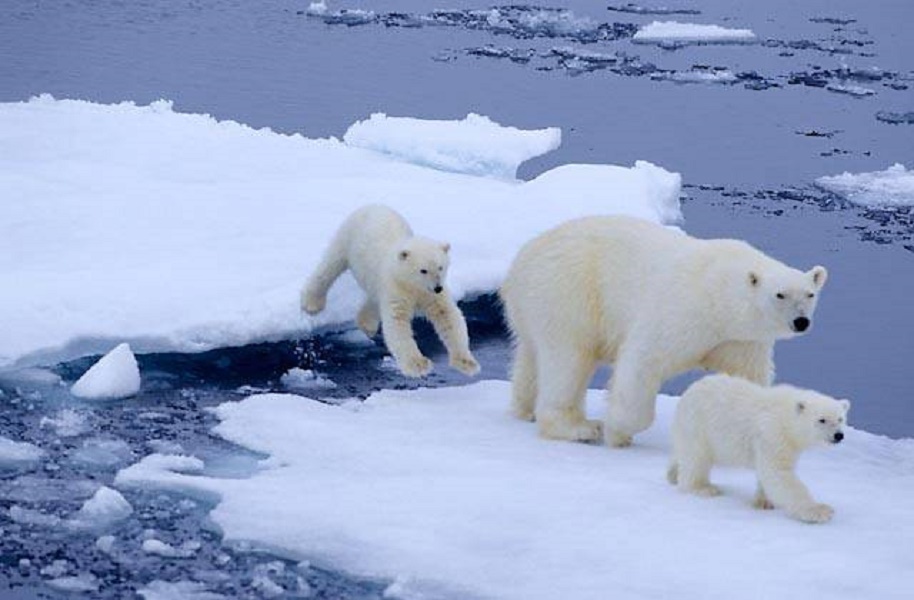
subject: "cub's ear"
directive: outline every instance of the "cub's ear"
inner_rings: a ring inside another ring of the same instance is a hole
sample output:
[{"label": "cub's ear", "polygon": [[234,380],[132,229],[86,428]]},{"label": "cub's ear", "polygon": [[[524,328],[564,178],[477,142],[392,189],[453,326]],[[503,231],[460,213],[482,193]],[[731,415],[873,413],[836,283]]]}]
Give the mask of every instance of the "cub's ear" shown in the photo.
[{"label": "cub's ear", "polygon": [[846,414],[849,411],[851,404],[850,400],[844,399],[840,399],[839,403]]},{"label": "cub's ear", "polygon": [[409,256],[410,254],[408,250],[401,250],[399,253],[399,258],[402,262],[403,261],[410,257]]},{"label": "cub's ear", "polygon": [[754,272],[750,272],[748,275],[748,281],[752,287],[757,287],[760,283],[760,278],[758,274]]},{"label": "cub's ear", "polygon": [[827,269],[822,266],[814,266],[808,273],[812,278],[813,282],[817,289],[821,289],[825,283],[827,279],[828,275]]},{"label": "cub's ear", "polygon": [[796,410],[797,414],[801,414],[805,411],[806,407],[806,403],[802,401],[798,401],[796,404]]},{"label": "cub's ear", "polygon": [[445,242],[441,244],[441,248],[443,252],[448,253],[451,247],[450,243],[446,242]]}]

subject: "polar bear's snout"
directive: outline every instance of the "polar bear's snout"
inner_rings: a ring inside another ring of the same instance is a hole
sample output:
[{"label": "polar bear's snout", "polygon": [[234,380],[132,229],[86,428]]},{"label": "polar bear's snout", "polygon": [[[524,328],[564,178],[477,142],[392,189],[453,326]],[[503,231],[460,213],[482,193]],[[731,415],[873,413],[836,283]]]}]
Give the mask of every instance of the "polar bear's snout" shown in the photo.
[{"label": "polar bear's snout", "polygon": [[439,284],[433,288],[434,293],[438,294],[442,292],[443,290],[443,286]]},{"label": "polar bear's snout", "polygon": [[810,318],[805,317],[798,317],[793,320],[792,325],[795,332],[804,332],[808,329],[811,324]]},{"label": "polar bear's snout", "polygon": [[835,444],[840,443],[844,438],[844,434],[842,431],[838,431],[833,435],[832,442]]}]

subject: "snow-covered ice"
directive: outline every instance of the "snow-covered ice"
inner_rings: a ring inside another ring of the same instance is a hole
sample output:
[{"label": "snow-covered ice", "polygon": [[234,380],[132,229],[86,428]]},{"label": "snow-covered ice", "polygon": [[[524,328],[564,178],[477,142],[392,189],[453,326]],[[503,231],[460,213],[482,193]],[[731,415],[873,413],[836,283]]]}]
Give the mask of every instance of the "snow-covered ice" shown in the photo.
[{"label": "snow-covered ice", "polygon": [[0,435],[0,470],[15,469],[31,465],[39,461],[44,457],[45,453],[42,449],[35,445],[28,442],[19,442]]},{"label": "snow-covered ice", "polygon": [[[349,277],[332,291],[328,309],[315,320],[301,316],[297,293],[339,223],[354,209],[369,202],[384,202],[405,215],[418,233],[452,242],[450,286],[456,297],[496,289],[520,244],[561,221],[587,214],[626,214],[668,223],[679,216],[680,176],[643,161],[631,167],[565,164],[528,182],[441,172],[331,139],[310,139],[174,111],[170,103],[106,105],[41,97],[27,102],[0,104],[0,186],[7,198],[0,205],[0,272],[18,283],[0,294],[0,365],[46,363],[108,351],[115,342],[128,341],[135,352],[190,351],[297,337],[319,326],[352,321],[360,303],[360,291]],[[378,144],[399,134],[389,126],[372,137]],[[502,157],[506,137],[486,138]]]},{"label": "snow-covered ice", "polygon": [[908,170],[903,164],[897,163],[882,171],[869,172],[853,174],[848,172],[833,176],[824,176],[816,179],[816,185],[840,196],[851,202],[866,206],[885,207],[909,206],[914,205],[914,170]]},{"label": "snow-covered ice", "polygon": [[84,373],[71,387],[71,393],[75,396],[82,398],[96,400],[110,400],[126,398],[136,395],[140,391],[141,379],[138,364],[129,344],[121,343],[101,358]]},{"label": "snow-covered ice", "polygon": [[756,39],[754,32],[748,29],[735,29],[722,27],[718,25],[711,25],[688,23],[683,23],[675,21],[654,21],[642,27],[636,32],[632,39],[636,43],[719,43],[742,43],[751,42]]},{"label": "snow-covered ice", "polygon": [[[665,482],[668,429],[676,399],[660,396],[657,423],[626,450],[539,439],[535,425],[509,417],[510,383],[486,380],[467,387],[378,392],[363,403],[337,407],[291,395],[265,394],[218,406],[216,434],[268,456],[270,465],[247,479],[219,479],[200,475],[200,462],[188,457],[150,456],[118,473],[119,485],[211,494],[220,500],[211,515],[230,543],[246,542],[359,574],[395,579],[415,597],[494,597],[503,599],[606,598],[607,590],[624,597],[731,598],[762,588],[767,597],[895,598],[910,585],[909,533],[914,525],[914,441],[883,438],[850,428],[844,445],[805,454],[798,469],[816,497],[836,507],[836,519],[822,527],[800,524],[779,511],[757,511],[750,507],[756,483],[750,471],[719,470],[712,477],[726,492],[721,498],[707,499],[684,495]],[[591,391],[588,412],[596,417],[603,411],[603,392]]]},{"label": "snow-covered ice", "polygon": [[471,113],[462,120],[427,120],[390,116],[376,112],[370,118],[356,123],[349,127],[343,139],[348,146],[367,149],[394,156],[405,161],[439,170],[482,176],[491,176],[514,179],[518,168],[525,161],[557,149],[561,143],[561,130],[555,127],[536,130],[523,130],[498,124],[486,117]]}]

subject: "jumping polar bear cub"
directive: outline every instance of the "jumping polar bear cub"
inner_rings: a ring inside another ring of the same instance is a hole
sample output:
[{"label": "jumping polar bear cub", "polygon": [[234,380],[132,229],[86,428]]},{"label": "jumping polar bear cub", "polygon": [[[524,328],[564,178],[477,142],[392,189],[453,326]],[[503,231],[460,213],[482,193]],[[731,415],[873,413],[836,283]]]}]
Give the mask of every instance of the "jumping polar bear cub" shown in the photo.
[{"label": "jumping polar bear cub", "polygon": [[708,479],[713,465],[744,467],[756,470],[758,484],[754,505],[758,508],[784,508],[791,517],[805,522],[820,523],[832,519],[833,508],[816,502],[794,471],[799,454],[805,449],[822,444],[838,444],[844,437],[843,428],[850,405],[848,400],[837,400],[819,393],[786,385],[766,387],[735,377],[717,375],[703,378],[688,388],[679,401],[672,426],[672,451],[668,479],[682,490],[704,496],[715,496],[721,492]]},{"label": "jumping polar bear cub", "polygon": [[600,422],[585,420],[583,408],[584,393],[598,363],[614,363],[608,398],[609,404],[603,432],[608,446],[626,446],[654,421],[656,395],[665,379],[694,368],[722,371],[768,385],[773,377],[772,351],[775,340],[796,336],[810,329],[819,293],[827,278],[826,268],[818,266],[805,273],[784,265],[743,242],[734,240],[701,240],[650,222],[627,217],[585,217],[559,226],[529,241],[515,258],[500,292],[515,342],[515,355],[512,373],[513,411],[519,418],[537,421],[542,437],[593,442],[601,436]]},{"label": "jumping polar bear cub", "polygon": [[382,324],[386,346],[395,359],[401,372],[410,377],[418,377],[429,374],[433,363],[422,355],[414,340],[411,322],[417,312],[425,315],[432,323],[448,352],[451,366],[468,375],[475,375],[481,369],[470,351],[467,326],[463,315],[444,287],[449,263],[449,245],[414,235],[410,227],[403,217],[388,207],[380,205],[368,205],[357,210],[345,220],[332,240],[319,265],[301,292],[301,308],[312,316],[324,310],[328,289],[347,268],[367,295],[357,317],[357,325],[371,338]]}]

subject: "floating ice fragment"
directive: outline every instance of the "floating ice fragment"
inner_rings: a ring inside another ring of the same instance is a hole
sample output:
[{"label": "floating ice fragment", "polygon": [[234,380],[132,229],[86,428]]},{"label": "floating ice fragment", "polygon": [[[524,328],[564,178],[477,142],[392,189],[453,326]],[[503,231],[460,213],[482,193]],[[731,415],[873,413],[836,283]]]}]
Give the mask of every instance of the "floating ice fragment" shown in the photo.
[{"label": "floating ice fragment", "polygon": [[663,43],[694,44],[743,43],[755,41],[756,37],[752,31],[747,29],[731,29],[718,26],[688,23],[682,23],[674,21],[655,21],[638,30],[632,38],[633,42],[654,44]]},{"label": "floating ice fragment", "polygon": [[309,369],[304,369],[296,367],[291,369],[280,378],[281,385],[290,390],[304,390],[327,389],[333,389],[338,386],[331,380],[320,375]]},{"label": "floating ice fragment", "polygon": [[0,436],[0,470],[9,469],[16,469],[28,466],[44,458],[45,452],[35,445],[27,442],[17,442],[8,438]]},{"label": "floating ice fragment", "polygon": [[136,360],[128,344],[124,343],[117,346],[93,365],[71,388],[71,393],[75,396],[88,399],[101,400],[120,399],[136,395],[139,391],[141,382],[139,370]]},{"label": "floating ice fragment", "polygon": [[52,579],[46,582],[47,585],[57,590],[68,592],[81,593],[97,591],[99,586],[96,576],[90,573],[84,573],[79,575],[62,577]]},{"label": "floating ice fragment", "polygon": [[58,436],[63,438],[79,436],[91,431],[91,427],[85,415],[70,408],[60,410],[54,417],[43,417],[38,425],[42,428],[49,428],[55,431]]},{"label": "floating ice fragment", "polygon": [[84,529],[103,530],[130,516],[133,511],[131,504],[125,499],[121,493],[106,486],[101,486],[93,497],[87,500],[69,522],[69,526],[76,529]]},{"label": "floating ice fragment", "polygon": [[160,556],[166,558],[190,558],[195,555],[201,547],[201,542],[192,540],[184,542],[180,546],[176,547],[158,539],[152,538],[144,541],[142,545],[142,549],[145,553]]},{"label": "floating ice fragment", "polygon": [[199,582],[184,580],[172,582],[168,582],[161,580],[154,580],[136,592],[145,600],[221,600],[227,597],[223,595],[208,591],[205,585]]},{"label": "floating ice fragment", "polygon": [[883,171],[870,172],[855,174],[845,172],[839,175],[820,177],[815,182],[817,186],[832,192],[854,203],[867,206],[886,207],[894,207],[914,205],[914,170],[907,170],[903,164],[897,163]]}]

